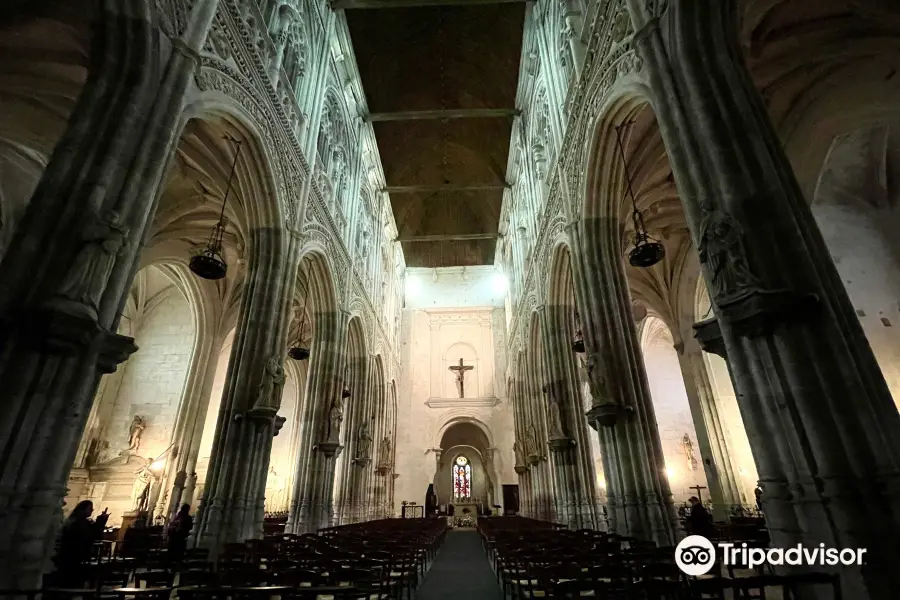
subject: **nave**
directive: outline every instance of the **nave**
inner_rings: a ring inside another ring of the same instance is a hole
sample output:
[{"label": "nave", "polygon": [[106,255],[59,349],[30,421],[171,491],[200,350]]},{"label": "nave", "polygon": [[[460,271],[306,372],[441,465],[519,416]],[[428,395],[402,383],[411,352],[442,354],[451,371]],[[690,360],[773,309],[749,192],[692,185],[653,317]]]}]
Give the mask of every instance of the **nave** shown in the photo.
[{"label": "nave", "polygon": [[[549,594],[615,566],[615,584],[642,591],[652,560],[684,539],[683,521],[708,512],[717,537],[754,529],[771,549],[828,547],[867,550],[865,564],[826,569],[852,600],[892,600],[900,586],[900,336],[900,251],[895,241],[900,191],[898,7],[887,0],[537,0],[46,0],[14,3],[0,17],[0,589],[29,592],[108,568],[130,574],[116,589],[179,554],[196,561],[203,589],[269,585],[256,548],[297,557],[326,555],[314,583],[327,587],[348,583],[344,550],[399,537],[391,518],[438,513],[485,528],[494,519],[529,518],[504,551],[533,550],[509,594]],[[417,584],[410,568],[372,562],[348,581],[363,588],[382,576],[391,593]],[[566,572],[540,549],[546,542],[588,569]],[[400,538],[399,556],[424,565]]]}]

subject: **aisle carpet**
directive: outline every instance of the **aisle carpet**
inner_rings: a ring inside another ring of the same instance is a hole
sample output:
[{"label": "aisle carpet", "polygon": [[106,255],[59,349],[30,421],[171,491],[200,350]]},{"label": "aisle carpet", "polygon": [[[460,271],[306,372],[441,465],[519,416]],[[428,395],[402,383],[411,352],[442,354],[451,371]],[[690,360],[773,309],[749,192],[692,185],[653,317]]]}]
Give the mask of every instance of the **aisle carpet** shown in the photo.
[{"label": "aisle carpet", "polygon": [[481,544],[478,533],[474,531],[455,531],[449,531],[443,545],[415,596],[417,600],[504,600],[500,587]]}]

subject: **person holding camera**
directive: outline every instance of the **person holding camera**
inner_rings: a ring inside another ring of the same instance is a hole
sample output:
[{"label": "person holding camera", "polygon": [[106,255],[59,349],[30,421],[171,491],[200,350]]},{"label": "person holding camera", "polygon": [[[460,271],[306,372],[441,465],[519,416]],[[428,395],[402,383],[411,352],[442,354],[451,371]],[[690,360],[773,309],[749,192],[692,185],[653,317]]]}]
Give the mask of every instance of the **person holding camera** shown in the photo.
[{"label": "person holding camera", "polygon": [[60,534],[57,552],[54,561],[57,569],[56,574],[56,585],[64,587],[80,587],[86,578],[83,566],[91,561],[94,549],[94,543],[100,540],[110,516],[106,508],[94,521],[90,519],[93,509],[93,504],[89,499],[78,503],[64,523]]}]

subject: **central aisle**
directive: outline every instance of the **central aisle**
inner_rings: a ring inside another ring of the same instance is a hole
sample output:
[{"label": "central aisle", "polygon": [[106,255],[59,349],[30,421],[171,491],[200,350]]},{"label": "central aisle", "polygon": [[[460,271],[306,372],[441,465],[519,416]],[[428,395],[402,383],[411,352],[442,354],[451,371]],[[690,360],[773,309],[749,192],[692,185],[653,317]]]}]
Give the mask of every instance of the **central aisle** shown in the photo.
[{"label": "central aisle", "polygon": [[503,596],[498,582],[481,545],[478,533],[474,531],[449,531],[446,540],[425,577],[416,595],[417,600],[463,599],[468,600],[503,600]]}]

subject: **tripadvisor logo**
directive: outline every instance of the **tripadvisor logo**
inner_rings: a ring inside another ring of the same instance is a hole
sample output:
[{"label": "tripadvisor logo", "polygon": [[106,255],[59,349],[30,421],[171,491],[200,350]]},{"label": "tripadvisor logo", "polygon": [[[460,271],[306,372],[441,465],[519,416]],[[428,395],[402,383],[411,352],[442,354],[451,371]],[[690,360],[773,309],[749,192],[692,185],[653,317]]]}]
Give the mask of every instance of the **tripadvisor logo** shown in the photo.
[{"label": "tripadvisor logo", "polygon": [[[745,542],[738,546],[733,543],[720,543],[721,555],[725,565],[742,566],[751,569],[764,564],[775,566],[792,565],[831,566],[842,565],[847,566],[864,564],[863,556],[867,549],[846,549],[827,548],[821,543],[819,547],[809,548],[799,545],[787,549],[779,548],[749,548]],[[675,561],[680,570],[687,575],[692,576],[704,575],[712,569],[716,559],[716,549],[710,540],[703,536],[694,535],[684,538],[675,548]]]},{"label": "tripadvisor logo", "polygon": [[692,535],[682,539],[675,549],[675,561],[680,570],[688,576],[699,576],[707,573],[712,569],[716,556],[714,545],[704,536]]}]

